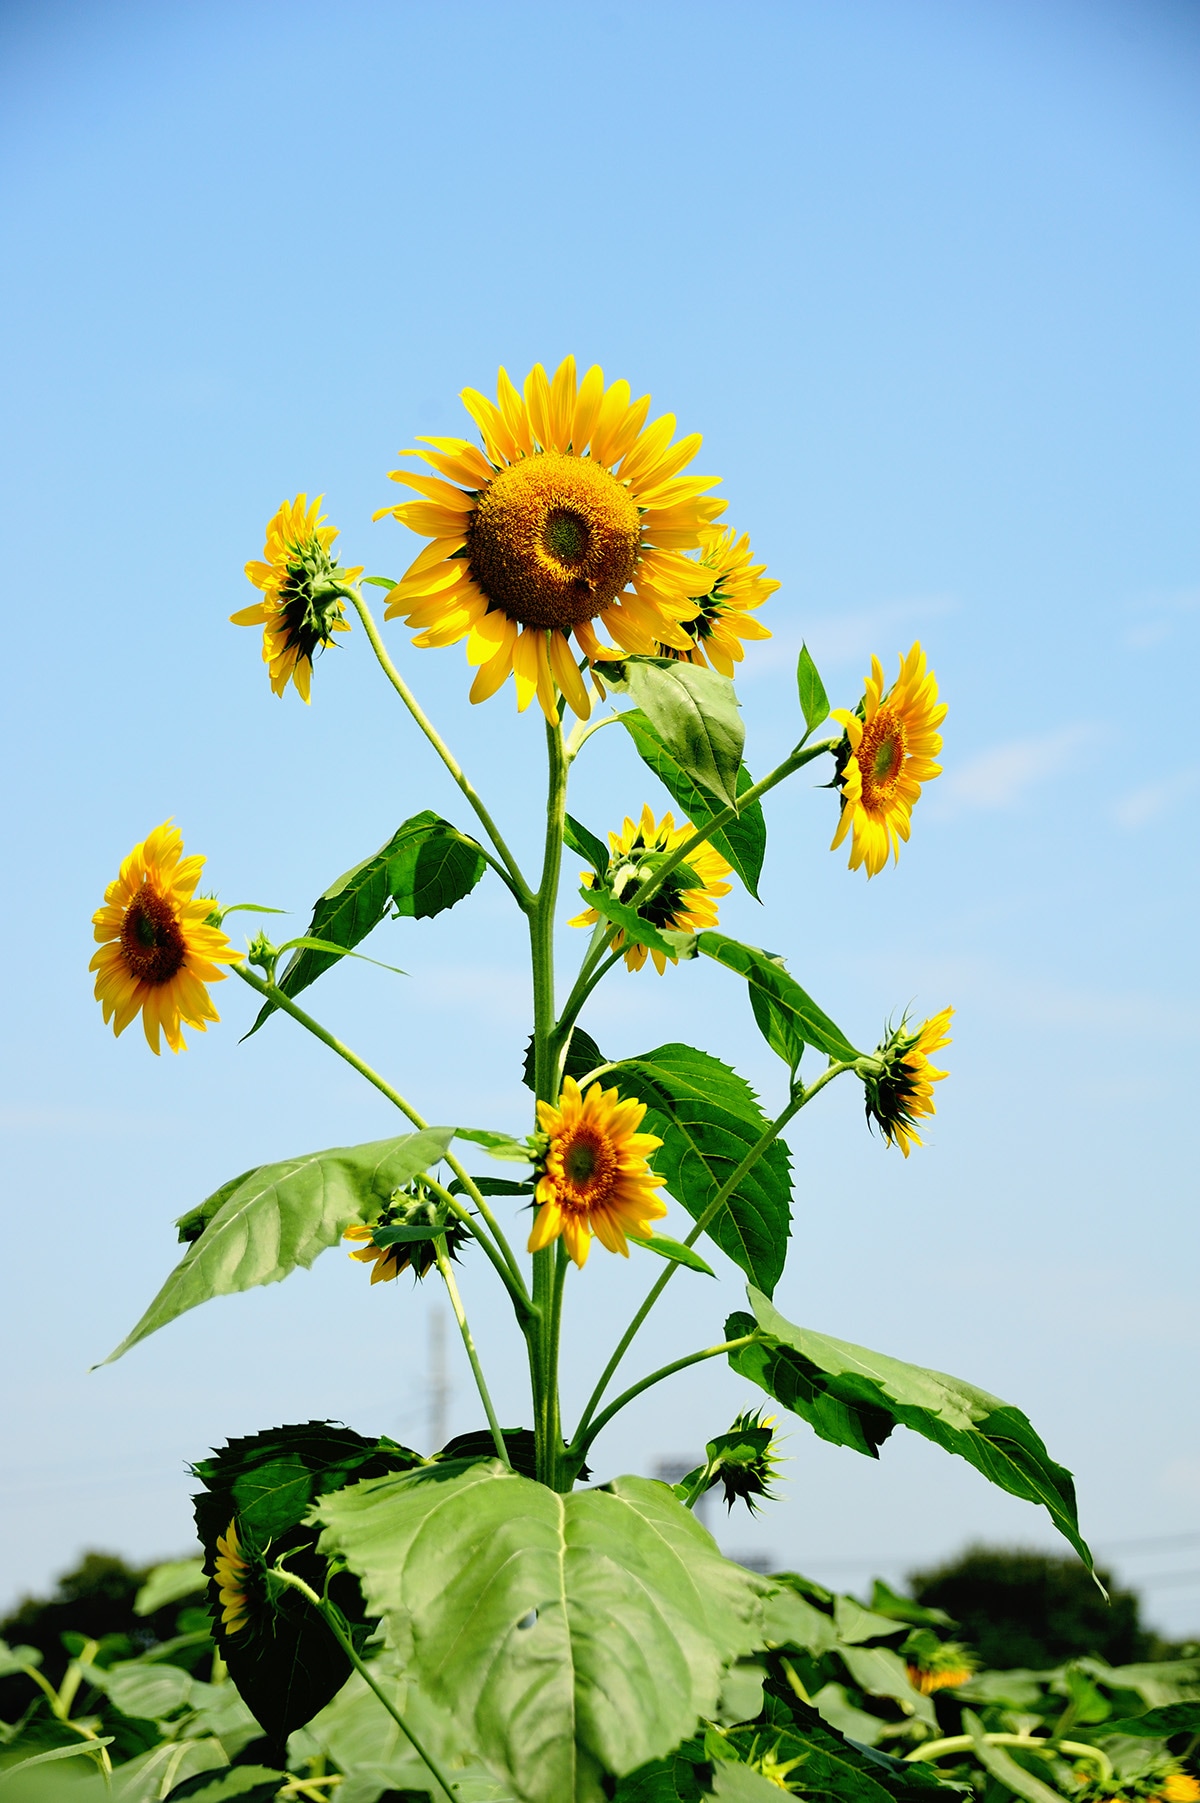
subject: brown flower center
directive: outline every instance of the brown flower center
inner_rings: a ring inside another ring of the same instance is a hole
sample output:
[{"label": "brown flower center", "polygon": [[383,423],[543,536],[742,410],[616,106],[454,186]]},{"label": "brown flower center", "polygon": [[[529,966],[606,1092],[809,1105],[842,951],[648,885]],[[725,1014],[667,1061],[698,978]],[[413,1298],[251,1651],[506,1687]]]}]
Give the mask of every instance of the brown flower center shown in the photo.
[{"label": "brown flower center", "polygon": [[627,585],[636,568],[641,532],[640,514],[628,491],[598,462],[565,453],[544,451],[501,470],[479,497],[466,542],[472,577],[496,608],[525,626],[565,629],[597,617]]},{"label": "brown flower center", "polygon": [[157,985],[163,984],[175,976],[185,961],[187,946],[174,909],[169,901],[145,882],[127,909],[122,924],[120,938],[122,951],[127,967],[136,979]]},{"label": "brown flower center", "polygon": [[614,1150],[607,1137],[586,1126],[580,1126],[560,1149],[558,1162],[561,1172],[557,1185],[559,1206],[587,1211],[602,1201],[610,1189],[616,1170],[617,1162]]},{"label": "brown flower center", "polygon": [[884,703],[865,727],[857,756],[863,787],[863,802],[868,807],[891,798],[906,755],[906,735],[903,719]]}]

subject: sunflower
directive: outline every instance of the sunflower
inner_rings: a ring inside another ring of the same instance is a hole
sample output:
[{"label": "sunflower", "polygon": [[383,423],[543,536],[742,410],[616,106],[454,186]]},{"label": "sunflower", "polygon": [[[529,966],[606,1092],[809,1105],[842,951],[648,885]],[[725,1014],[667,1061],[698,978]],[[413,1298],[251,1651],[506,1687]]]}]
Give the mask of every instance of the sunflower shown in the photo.
[{"label": "sunflower", "polygon": [[945,1641],[926,1656],[907,1664],[908,1677],[915,1688],[928,1697],[942,1688],[956,1688],[968,1682],[978,1669],[978,1660],[969,1648],[958,1642]]},{"label": "sunflower", "polygon": [[218,1597],[222,1606],[221,1625],[226,1635],[235,1635],[246,1625],[250,1604],[248,1593],[249,1563],[242,1557],[235,1519],[231,1521],[224,1535],[217,1539],[217,1556],[214,1563],[214,1580],[218,1588]]},{"label": "sunflower", "polygon": [[537,1211],[527,1250],[540,1251],[561,1235],[571,1258],[580,1269],[586,1262],[593,1232],[608,1250],[628,1257],[627,1232],[643,1237],[651,1233],[651,1222],[666,1215],[666,1207],[653,1191],[665,1181],[650,1170],[646,1157],[663,1143],[658,1137],[636,1131],[646,1113],[646,1104],[620,1099],[616,1088],[605,1090],[595,1083],[583,1095],[575,1078],[566,1076],[557,1107],[541,1100],[537,1105],[539,1124],[550,1140],[535,1188]]},{"label": "sunflower", "polygon": [[1165,1777],[1158,1795],[1163,1799],[1163,1803],[1200,1803],[1200,1782],[1195,1778],[1183,1772],[1172,1772]]},{"label": "sunflower", "polygon": [[943,744],[938,729],[949,710],[937,701],[937,683],[918,642],[905,657],[901,658],[897,681],[884,696],[884,673],[878,657],[872,657],[872,673],[865,680],[865,695],[856,713],[833,709],[832,716],[846,729],[836,778],[841,787],[842,811],[831,849],[839,848],[851,826],[853,833],[849,867],[854,870],[865,863],[869,878],[884,868],[890,851],[898,861],[899,841],[909,838],[911,810],[921,794],[921,785],[939,775],[941,767],[933,761]]},{"label": "sunflower", "polygon": [[948,1030],[953,1008],[949,1007],[924,1022],[917,1032],[908,1031],[904,1023],[883,1041],[877,1051],[878,1069],[864,1078],[867,1121],[876,1121],[889,1144],[899,1144],[906,1159],[912,1145],[923,1144],[914,1126],[918,1118],[935,1113],[932,1084],[945,1079],[947,1072],[933,1068],[928,1056],[951,1042]]},{"label": "sunflower", "polygon": [[114,1033],[120,1035],[140,1010],[149,1047],[158,1055],[160,1027],[172,1051],[187,1049],[182,1034],[183,1023],[205,1032],[207,1023],[219,1020],[205,986],[226,977],[216,966],[242,958],[218,927],[211,924],[212,900],[193,897],[205,860],[202,856],[183,857],[182,833],[167,820],[150,833],[123,861],[118,877],[106,887],[104,905],[93,915],[94,937],[100,944],[88,967],[96,972],[95,997],[101,1002],[105,1021],[113,1020]]},{"label": "sunflower", "polygon": [[264,600],[230,616],[232,623],[244,626],[263,625],[263,661],[268,664],[272,692],[282,697],[290,679],[305,702],[309,702],[314,651],[333,642],[332,634],[351,630],[344,616],[343,599],[363,568],[341,569],[328,552],[338,529],[323,525],[319,512],[322,496],[306,507],[307,495],[299,494],[293,502],[284,501],[268,525],[263,561],[248,561],[244,571],[251,582],[264,593]]},{"label": "sunflower", "polygon": [[[701,844],[667,878],[645,908],[644,919],[661,930],[696,931],[716,925],[717,899],[729,893],[731,885],[724,880],[732,868],[709,844]],[[673,851],[693,836],[695,829],[689,822],[677,828],[669,811],[657,824],[648,803],[636,824],[627,816],[621,834],[608,833],[612,856],[606,881],[616,899],[635,905],[638,886],[653,875],[663,854]],[[648,947],[633,943],[624,954],[627,968],[637,970],[645,964]],[[600,917],[596,909],[588,909],[567,923],[579,927],[595,924]],[[660,974],[664,973],[668,955],[654,949],[649,954]],[[596,873],[586,870],[580,874],[586,887],[596,887]],[[611,943],[618,951],[625,943],[625,932],[618,932]]]},{"label": "sunflower", "polygon": [[[460,397],[481,431],[483,449],[462,438],[422,438],[431,449],[401,453],[421,458],[435,474],[396,470],[390,477],[423,497],[380,510],[431,540],[387,597],[386,618],[405,618],[420,648],[441,647],[466,639],[467,660],[479,669],[470,692],[473,703],[486,700],[514,674],[519,711],[536,695],[548,721],[558,721],[557,690],[579,717],[587,717],[591,702],[576,660],[653,653],[660,642],[685,655],[695,644],[680,623],[692,619],[716,576],[682,553],[700,548],[702,531],[726,505],[706,494],[719,478],[681,474],[701,447],[698,433],[671,442],[677,421],[669,413],[646,425],[650,396],[634,401],[624,379],[607,386],[597,365],[577,381],[575,359],[567,356],[551,381],[538,363],[519,392],[501,367],[496,404],[469,387]],[[602,646],[594,626],[606,631],[618,649]]]},{"label": "sunflower", "polygon": [[748,534],[736,539],[733,530],[710,525],[701,529],[700,569],[716,574],[708,593],[697,598],[700,611],[680,625],[693,643],[685,652],[668,643],[657,644],[657,654],[696,664],[708,664],[727,677],[734,677],[734,666],[744,658],[742,639],[763,640],[772,636],[769,630],[749,614],[781,586],[777,580],[764,578],[765,564],[753,565]]},{"label": "sunflower", "polygon": [[[345,1229],[343,1238],[367,1243],[349,1255],[352,1259],[372,1265],[371,1284],[396,1279],[402,1270],[411,1268],[416,1279],[422,1279],[436,1263],[435,1237],[444,1236],[449,1257],[456,1260],[458,1250],[468,1236],[468,1229],[446,1215],[435,1203],[413,1191],[399,1190],[372,1224],[353,1224]],[[389,1228],[399,1228],[409,1232],[428,1228],[428,1237],[376,1243],[375,1235]]]}]

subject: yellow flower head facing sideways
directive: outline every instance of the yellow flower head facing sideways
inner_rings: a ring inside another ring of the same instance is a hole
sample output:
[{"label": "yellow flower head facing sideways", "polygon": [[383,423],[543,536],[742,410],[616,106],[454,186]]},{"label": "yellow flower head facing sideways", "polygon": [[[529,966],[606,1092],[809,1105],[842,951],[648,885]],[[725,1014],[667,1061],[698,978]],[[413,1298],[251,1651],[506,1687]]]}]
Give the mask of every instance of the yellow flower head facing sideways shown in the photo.
[{"label": "yellow flower head facing sideways", "polygon": [[470,387],[461,396],[481,435],[481,446],[463,438],[422,438],[425,448],[401,454],[422,459],[432,474],[403,468],[391,477],[421,497],[380,510],[430,540],[388,597],[385,617],[405,619],[419,648],[434,648],[466,641],[467,661],[477,669],[470,700],[482,702],[514,676],[519,711],[536,696],[549,721],[557,721],[559,693],[581,719],[590,712],[590,698],[577,660],[654,653],[661,644],[687,656],[696,644],[685,629],[720,573],[684,554],[702,549],[704,531],[726,506],[708,494],[719,478],[684,473],[702,445],[699,433],[675,439],[676,417],[666,413],[647,425],[650,396],[634,400],[624,379],[608,384],[596,365],[578,380],[575,359],[567,356],[551,378],[536,364],[519,391],[501,368],[495,402]]},{"label": "yellow flower head facing sideways", "polygon": [[232,624],[263,627],[263,660],[268,666],[271,689],[281,697],[290,680],[304,701],[309,703],[314,654],[333,642],[333,634],[351,630],[343,612],[346,590],[362,574],[362,566],[342,570],[329,552],[338,529],[324,525],[320,515],[321,496],[310,504],[302,493],[292,502],[284,502],[268,524],[263,560],[246,563],[245,575],[263,594],[263,600],[230,616]]},{"label": "yellow flower head facing sideways", "polygon": [[237,1529],[236,1520],[231,1520],[225,1534],[218,1537],[214,1573],[221,1610],[221,1622],[224,1632],[231,1637],[246,1626],[249,1608],[248,1584],[250,1565],[242,1555]]},{"label": "yellow flower head facing sideways", "polygon": [[646,1157],[662,1145],[660,1138],[637,1131],[646,1111],[645,1104],[620,1098],[616,1088],[605,1090],[593,1083],[584,1095],[574,1077],[565,1077],[558,1105],[538,1101],[539,1124],[549,1140],[535,1188],[536,1213],[527,1249],[537,1253],[561,1236],[572,1260],[581,1269],[586,1262],[593,1233],[610,1252],[628,1256],[627,1233],[643,1238],[650,1235],[652,1222],[666,1215],[667,1209],[654,1192],[665,1180],[650,1170]]},{"label": "yellow flower head facing sideways", "polygon": [[837,849],[851,832],[850,869],[865,866],[869,878],[883,869],[891,853],[898,861],[900,840],[909,840],[911,811],[920,796],[922,785],[940,774],[941,766],[934,761],[943,744],[938,730],[949,710],[938,702],[937,682],[918,643],[901,660],[897,680],[886,693],[882,664],[874,656],[859,711],[833,710],[832,717],[844,726],[846,741],[839,763],[842,811],[831,849]]},{"label": "yellow flower head facing sideways", "polygon": [[766,640],[773,635],[751,613],[782,585],[764,576],[766,565],[754,563],[748,534],[735,539],[734,530],[711,526],[702,529],[699,566],[705,573],[703,586],[707,588],[711,573],[714,578],[706,595],[696,597],[698,612],[680,625],[691,641],[690,649],[681,652],[674,644],[658,643],[657,654],[694,664],[708,665],[730,679],[735,675],[735,666],[744,658],[743,640]]},{"label": "yellow flower head facing sideways", "polygon": [[[694,932],[717,925],[719,899],[730,892],[731,866],[708,844],[701,844],[669,875],[647,905],[644,918],[661,930]],[[689,822],[676,829],[671,812],[657,822],[647,803],[637,823],[626,816],[621,833],[608,833],[611,852],[610,876],[617,899],[636,906],[639,869],[648,854],[672,852],[693,836],[695,829]],[[660,974],[664,974],[668,955],[635,942],[624,952],[627,969],[640,970],[649,955]],[[601,916],[591,907],[567,923],[577,927],[593,926]],[[596,876],[587,869],[580,874],[585,887],[595,888]],[[618,950],[627,943],[623,930],[613,937],[613,948]]]},{"label": "yellow flower head facing sideways", "polygon": [[912,1146],[923,1143],[915,1127],[918,1119],[935,1114],[933,1084],[944,1080],[949,1073],[933,1067],[929,1056],[950,1043],[949,1026],[954,1010],[948,1006],[914,1032],[903,1024],[882,1043],[877,1054],[882,1066],[878,1073],[864,1078],[865,1104],[868,1121],[875,1121],[889,1144],[899,1144],[906,1159]]},{"label": "yellow flower head facing sideways", "polygon": [[217,965],[241,959],[219,927],[209,924],[213,902],[194,894],[205,860],[201,855],[184,858],[182,834],[168,821],[158,827],[124,859],[117,878],[106,887],[104,905],[93,915],[94,937],[100,944],[88,967],[96,973],[95,996],[118,1036],[140,1011],[147,1042],[158,1055],[161,1033],[174,1053],[186,1048],[181,1027],[186,1024],[200,1031],[219,1019],[206,987],[227,976]]}]

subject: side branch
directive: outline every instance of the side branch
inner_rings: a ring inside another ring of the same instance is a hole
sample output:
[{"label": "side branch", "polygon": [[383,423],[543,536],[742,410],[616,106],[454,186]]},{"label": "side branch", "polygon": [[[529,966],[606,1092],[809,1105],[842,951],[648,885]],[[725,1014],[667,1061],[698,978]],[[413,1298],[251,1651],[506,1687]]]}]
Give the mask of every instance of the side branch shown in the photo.
[{"label": "side branch", "polygon": [[572,1460],[585,1458],[592,1443],[603,1429],[618,1413],[638,1396],[653,1386],[678,1372],[691,1366],[751,1344],[759,1337],[755,1332],[680,1358],[651,1373],[629,1388],[597,1415],[584,1434],[581,1428],[566,1456]]}]

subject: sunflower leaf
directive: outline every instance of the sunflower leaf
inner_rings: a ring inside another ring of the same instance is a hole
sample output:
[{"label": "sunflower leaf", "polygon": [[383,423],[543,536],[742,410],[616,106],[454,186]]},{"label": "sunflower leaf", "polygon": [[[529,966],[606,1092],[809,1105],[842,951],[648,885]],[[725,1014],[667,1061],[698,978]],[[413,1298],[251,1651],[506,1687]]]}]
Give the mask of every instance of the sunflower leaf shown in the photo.
[{"label": "sunflower leaf", "polygon": [[[658,1135],[664,1143],[651,1162],[665,1179],[668,1190],[697,1221],[708,1206],[713,1194],[731,1175],[769,1126],[750,1087],[719,1059],[677,1042],[613,1065],[609,1074],[624,1098],[636,1098],[648,1106],[641,1130]],[[785,1144],[776,1140],[741,1180],[705,1232],[768,1295],[783,1271],[790,1231],[790,1160]]]},{"label": "sunflower leaf", "polygon": [[758,1643],[765,1581],[722,1558],[711,1538],[663,1484],[623,1476],[604,1488],[560,1495],[491,1461],[441,1467],[355,1485],[318,1501],[312,1513],[324,1528],[319,1549],[343,1557],[360,1579],[370,1612],[385,1617],[390,1643],[425,1695],[453,1715],[520,1803],[602,1803],[604,1773],[619,1777],[671,1752],[717,1704],[723,1671]]},{"label": "sunflower leaf", "polygon": [[896,1425],[903,1425],[966,1460],[1003,1491],[1045,1507],[1054,1523],[1091,1570],[1092,1557],[1079,1532],[1072,1474],[1051,1460],[1044,1445],[1023,1412],[964,1381],[796,1326],[779,1314],[766,1295],[752,1287],[748,1292],[755,1321],[739,1312],[725,1324],[728,1337],[735,1338],[757,1323],[763,1337],[728,1356],[732,1367],[813,1426],[820,1437],[873,1456]]},{"label": "sunflower leaf", "polygon": [[602,679],[619,691],[630,695],[685,776],[725,806],[737,806],[736,780],[744,744],[744,728],[732,682],[711,669],[666,658],[633,656],[602,666]]},{"label": "sunflower leaf", "polygon": [[[782,960],[775,955],[739,942],[720,932],[705,930],[697,935],[698,950],[744,977],[753,990],[761,991],[769,1005],[768,1018],[782,1043],[789,1043],[788,1051],[781,1050],[756,1013],[756,1019],[772,1047],[786,1059],[790,1059],[791,1036],[813,1046],[837,1062],[852,1062],[861,1056],[834,1022],[817,1005],[786,970]],[[792,1023],[785,1038],[782,1023],[785,1018]]]},{"label": "sunflower leaf", "polygon": [[[628,709],[618,716],[644,763],[653,771],[694,827],[705,828],[716,813],[711,796],[699,787],[686,773],[668,745],[641,709]],[[722,829],[710,835],[708,843],[727,860],[752,896],[759,900],[758,885],[766,850],[766,826],[761,804],[755,801]],[[742,764],[737,770],[736,789],[739,798],[754,784],[751,775]]]},{"label": "sunflower leaf", "polygon": [[[297,944],[297,948],[278,981],[278,988],[292,999],[376,929],[392,907],[396,916],[428,918],[456,904],[472,891],[485,870],[484,854],[476,842],[428,809],[408,819],[379,851],[339,877],[315,902],[307,937],[325,942],[323,947]],[[278,1007],[268,998],[246,1037],[257,1031]]]},{"label": "sunflower leaf", "polygon": [[567,814],[564,821],[563,839],[568,848],[585,859],[596,873],[602,878],[607,874],[609,863],[609,853],[600,840],[571,815]]},{"label": "sunflower leaf", "polygon": [[806,644],[802,643],[797,669],[797,683],[801,708],[808,732],[812,732],[829,717],[829,701],[821,678]]},{"label": "sunflower leaf", "polygon": [[592,888],[581,887],[579,893],[584,901],[614,925],[620,927],[626,939],[671,958],[677,956],[677,950],[652,923],[639,914],[635,907],[619,900],[609,892],[600,887]]},{"label": "sunflower leaf", "polygon": [[491,1130],[460,1127],[454,1130],[455,1136],[481,1146],[494,1158],[510,1162],[533,1163],[531,1153],[525,1144],[502,1132]]},{"label": "sunflower leaf", "polygon": [[352,1147],[329,1149],[256,1168],[218,1190],[213,1197],[183,1217],[179,1226],[189,1234],[189,1248],[137,1325],[103,1363],[110,1363],[157,1329],[213,1296],[238,1292],[283,1279],[298,1267],[309,1267],[319,1253],[338,1242],[349,1223],[362,1221],[399,1187],[443,1158],[454,1135],[454,1128],[440,1127]]},{"label": "sunflower leaf", "polygon": [[643,1236],[626,1229],[626,1239],[667,1260],[714,1278],[716,1274],[701,1256],[691,1247],[661,1234],[655,1233]]},{"label": "sunflower leaf", "polygon": [[[607,1060],[593,1038],[581,1026],[573,1027],[563,1066],[563,1076],[573,1076],[579,1083],[592,1072],[607,1064]],[[527,1045],[523,1068],[523,1081],[528,1088],[534,1089],[534,1072],[535,1038],[531,1035]]]}]

